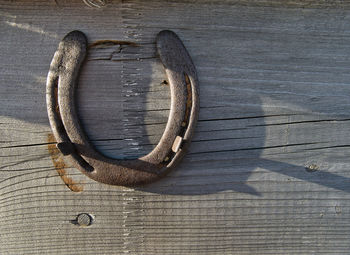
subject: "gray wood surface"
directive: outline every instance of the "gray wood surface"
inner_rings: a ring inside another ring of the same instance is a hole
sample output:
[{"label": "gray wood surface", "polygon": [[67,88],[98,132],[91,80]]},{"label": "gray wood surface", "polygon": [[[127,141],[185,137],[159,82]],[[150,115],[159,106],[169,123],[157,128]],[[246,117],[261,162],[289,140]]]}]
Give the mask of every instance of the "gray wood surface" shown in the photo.
[{"label": "gray wood surface", "polygon": [[[0,8],[0,254],[350,254],[350,242],[350,1],[250,1],[246,0],[226,1],[109,1],[103,8],[90,8],[81,1],[7,1],[1,0]],[[80,76],[78,102],[81,119],[91,140],[101,152],[112,157],[135,157],[149,152],[160,138],[167,120],[169,105],[169,88],[162,82],[167,79],[155,52],[155,36],[161,29],[172,29],[182,38],[197,68],[200,84],[201,111],[197,130],[189,152],[179,167],[159,182],[135,189],[110,186],[94,182],[69,165],[56,151],[47,118],[45,98],[45,82],[50,62],[61,38],[75,28],[86,33],[91,44],[88,58]],[[90,227],[80,227],[73,223],[76,216],[83,212],[93,214],[96,220]],[[121,44],[93,44],[101,40],[118,40],[138,43],[138,47]]]}]

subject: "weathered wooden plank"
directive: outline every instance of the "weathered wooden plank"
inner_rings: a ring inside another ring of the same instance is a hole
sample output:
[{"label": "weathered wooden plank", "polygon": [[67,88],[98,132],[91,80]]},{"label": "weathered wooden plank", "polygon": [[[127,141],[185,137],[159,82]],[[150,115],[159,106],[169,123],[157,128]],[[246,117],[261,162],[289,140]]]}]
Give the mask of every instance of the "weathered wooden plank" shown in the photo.
[{"label": "weathered wooden plank", "polygon": [[[1,68],[0,85],[0,254],[295,254],[347,254],[350,248],[350,211],[349,136],[350,126],[349,45],[350,3],[346,1],[245,1],[114,1],[99,9],[88,8],[82,1],[0,1],[0,64]],[[91,44],[107,39],[136,42],[138,47],[123,45],[92,45],[79,82],[78,101],[81,118],[88,134],[99,150],[112,157],[131,157],[141,155],[151,150],[162,134],[167,118],[169,106],[168,86],[162,84],[166,77],[155,52],[155,36],[161,29],[172,29],[182,38],[198,70],[201,89],[201,111],[197,130],[190,151],[179,168],[157,183],[134,189],[109,186],[90,181],[56,154],[46,113],[45,96],[45,81],[51,59],[60,39],[68,32],[77,28],[86,33]],[[71,223],[80,212],[92,213],[96,220],[90,227],[82,228]]]}]

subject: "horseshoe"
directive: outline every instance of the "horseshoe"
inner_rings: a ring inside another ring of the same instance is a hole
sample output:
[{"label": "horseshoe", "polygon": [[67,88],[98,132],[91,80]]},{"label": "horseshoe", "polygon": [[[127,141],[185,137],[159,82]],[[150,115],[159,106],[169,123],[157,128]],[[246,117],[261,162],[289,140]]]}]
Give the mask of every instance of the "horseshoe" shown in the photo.
[{"label": "horseshoe", "polygon": [[148,154],[136,159],[126,159],[120,160],[107,157],[103,155],[94,148],[80,123],[75,102],[75,92],[80,68],[85,58],[87,50],[87,39],[81,31],[72,31],[65,36],[60,43],[51,63],[46,86],[46,96],[48,116],[52,130],[57,142],[57,147],[73,164],[77,168],[83,173],[92,179],[99,182],[113,185],[130,186],[135,186],[155,181],[166,174],[178,164],[184,155],[190,143],[198,116],[199,106],[199,96],[198,81],[195,68],[190,56],[178,36],[173,31],[163,30],[157,36],[156,41],[157,51],[166,72],[170,86],[171,100],[170,112],[165,130],[157,146]]}]

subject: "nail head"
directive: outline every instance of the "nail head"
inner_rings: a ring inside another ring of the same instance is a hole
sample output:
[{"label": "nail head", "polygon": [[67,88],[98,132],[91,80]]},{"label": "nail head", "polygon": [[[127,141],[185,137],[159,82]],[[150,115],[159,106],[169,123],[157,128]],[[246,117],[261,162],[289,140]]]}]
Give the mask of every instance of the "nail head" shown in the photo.
[{"label": "nail head", "polygon": [[94,217],[90,214],[86,213],[82,213],[78,215],[77,214],[76,221],[79,226],[90,226],[93,222]]}]

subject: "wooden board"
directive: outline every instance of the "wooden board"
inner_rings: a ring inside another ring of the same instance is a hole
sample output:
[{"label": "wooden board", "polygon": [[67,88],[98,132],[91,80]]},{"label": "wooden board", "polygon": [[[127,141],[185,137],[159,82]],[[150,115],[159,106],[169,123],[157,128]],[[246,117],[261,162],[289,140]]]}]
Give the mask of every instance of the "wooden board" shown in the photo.
[{"label": "wooden board", "polygon": [[[90,8],[81,1],[5,1],[0,2],[0,215],[0,254],[349,254],[350,246],[350,45],[350,3],[346,1],[250,1],[246,0],[230,1],[109,1],[103,8]],[[56,151],[47,116],[45,98],[45,82],[50,62],[61,38],[68,32],[77,29],[86,33],[91,44],[106,39],[136,42],[138,47],[115,45],[92,46],[80,77],[78,95],[79,112],[86,131],[97,148],[106,155],[113,157],[136,157],[149,152],[160,138],[167,120],[169,105],[169,88],[162,82],[167,79],[155,51],[155,36],[161,30],[170,29],[178,33],[190,53],[197,68],[200,84],[201,109],[197,130],[189,152],[179,167],[159,182],[135,189],[109,186],[92,181],[73,168]],[[80,227],[73,223],[78,213],[90,213],[96,218],[90,227]]]}]

